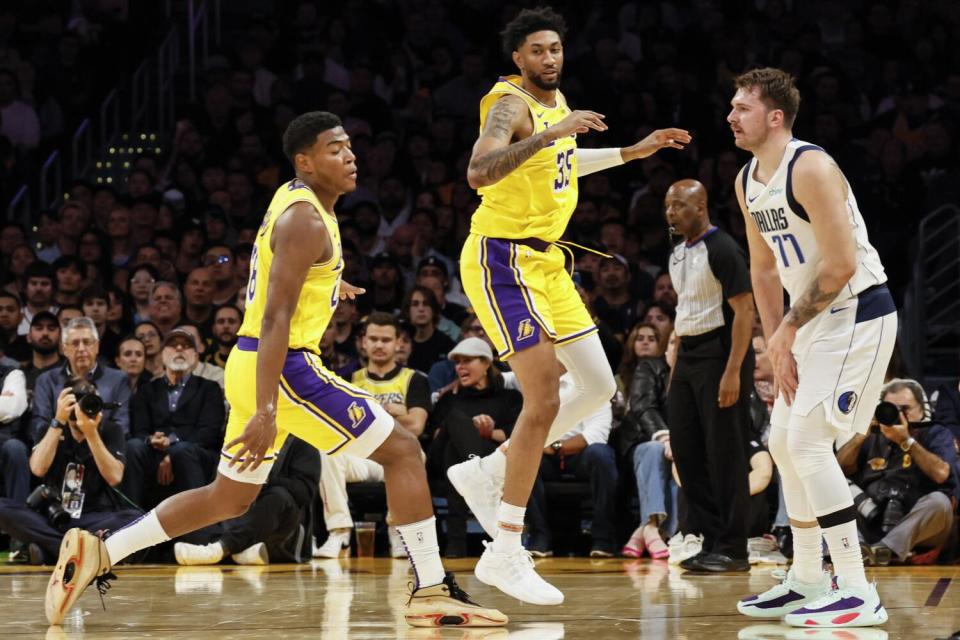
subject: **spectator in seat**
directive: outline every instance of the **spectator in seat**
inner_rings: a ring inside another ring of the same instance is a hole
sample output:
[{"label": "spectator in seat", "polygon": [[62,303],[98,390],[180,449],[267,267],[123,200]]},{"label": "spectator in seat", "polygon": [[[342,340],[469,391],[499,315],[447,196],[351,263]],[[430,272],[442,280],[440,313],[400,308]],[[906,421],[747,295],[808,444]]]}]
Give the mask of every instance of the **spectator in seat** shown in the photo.
[{"label": "spectator in seat", "polygon": [[119,346],[120,336],[108,327],[108,315],[110,303],[109,295],[105,289],[98,284],[84,289],[81,295],[81,303],[84,315],[92,320],[96,326],[100,341],[101,352],[108,358],[112,358]]},{"label": "spectator in seat", "polygon": [[594,313],[606,323],[618,337],[622,337],[635,322],[638,299],[630,290],[631,273],[626,259],[618,253],[609,258],[605,258],[599,263],[598,278],[593,294],[592,306]]},{"label": "spectator in seat", "polygon": [[238,565],[263,565],[272,562],[301,562],[305,560],[301,555],[298,543],[306,532],[302,525],[305,514],[317,496],[321,470],[320,454],[315,447],[295,437],[289,437],[281,450],[264,486],[247,512],[241,516],[222,523],[222,533],[216,540],[204,545],[179,542],[173,546],[177,563],[183,565],[201,565],[216,564],[229,557]]},{"label": "spectator in seat", "polygon": [[19,296],[8,291],[0,290],[0,350],[6,356],[20,363],[25,363],[30,360],[31,352],[25,337],[18,333],[18,329],[21,322],[21,309],[22,305]]},{"label": "spectator in seat", "polygon": [[154,285],[159,280],[159,276],[155,268],[148,264],[138,264],[131,269],[127,287],[132,303],[132,315],[134,324],[150,319],[149,312],[149,305],[150,295]]},{"label": "spectator in seat", "polygon": [[23,501],[7,498],[0,499],[0,527],[28,546],[30,563],[42,564],[56,560],[63,535],[69,528],[78,527],[93,532],[118,528],[141,515],[141,511],[123,508],[119,498],[111,488],[119,484],[124,473],[124,436],[122,427],[102,412],[91,418],[78,408],[73,390],[93,391],[94,386],[90,381],[67,379],[65,385],[57,388],[56,419],[44,425],[29,459],[29,469],[54,495],[42,504],[61,496],[64,513],[53,523],[44,506],[35,511]]},{"label": "spectator in seat", "polygon": [[209,350],[205,355],[206,361],[219,367],[224,368],[230,353],[237,342],[237,336],[242,320],[242,314],[238,308],[232,305],[223,305],[216,310],[213,317],[213,325],[212,329],[215,349]]},{"label": "spectator in seat", "polygon": [[440,316],[440,307],[432,291],[424,286],[414,286],[403,303],[404,316],[414,328],[413,347],[408,363],[411,368],[427,373],[434,363],[446,357],[455,344],[448,336],[437,329]]},{"label": "spectator in seat", "polygon": [[37,443],[48,425],[56,421],[62,428],[66,428],[63,415],[57,416],[59,394],[69,380],[78,379],[92,381],[103,401],[118,406],[105,410],[105,420],[118,425],[126,437],[130,432],[130,388],[125,375],[119,371],[100,364],[97,359],[99,352],[99,339],[95,325],[90,318],[80,317],[71,320],[61,332],[61,346],[67,362],[38,376],[33,397],[31,435]]},{"label": "spectator in seat", "polygon": [[61,327],[55,315],[47,311],[42,311],[35,314],[32,319],[29,332],[26,337],[31,348],[32,356],[27,366],[23,368],[26,382],[26,387],[31,400],[36,383],[39,376],[52,368],[63,364],[64,360],[60,353],[61,335]]},{"label": "spectator in seat", "polygon": [[83,317],[82,309],[77,305],[63,305],[59,306],[56,316],[60,325],[61,330],[65,330],[67,326],[73,319]]},{"label": "spectator in seat", "polygon": [[165,336],[170,332],[181,322],[182,302],[181,294],[176,285],[169,282],[162,281],[156,283],[151,291],[148,309],[150,319],[156,326],[161,336]]},{"label": "spectator in seat", "polygon": [[214,282],[210,269],[201,267],[192,270],[187,277],[184,286],[184,296],[186,303],[184,310],[184,319],[200,327],[204,336],[210,335],[213,322],[214,309],[213,302]]},{"label": "spectator in seat", "polygon": [[52,266],[56,279],[54,302],[57,306],[72,305],[79,305],[81,301],[81,293],[87,266],[77,257],[73,255],[64,255],[56,259]]},{"label": "spectator in seat", "polygon": [[[456,384],[438,400],[430,417],[435,437],[430,446],[431,466],[440,468],[445,479],[447,469],[466,460],[472,455],[487,456],[509,437],[522,406],[522,396],[517,390],[505,388],[503,377],[493,365],[493,353],[489,344],[477,336],[462,340],[447,356],[455,363],[457,377]],[[466,553],[466,521],[469,511],[463,499],[455,489],[448,484],[447,491],[448,507],[446,557],[463,557]]]},{"label": "spectator in seat", "polygon": [[657,327],[661,341],[660,347],[662,352],[666,353],[670,337],[673,333],[674,327],[674,321],[676,313],[674,307],[670,306],[663,302],[653,302],[648,307],[645,315],[643,321]]},{"label": "spectator in seat", "polygon": [[56,307],[52,306],[54,294],[54,273],[49,264],[41,261],[36,261],[28,266],[24,274],[25,288],[25,303],[21,312],[21,321],[17,331],[21,335],[26,335],[29,331],[30,325],[35,314],[43,311],[56,312]]},{"label": "spectator in seat", "polygon": [[203,266],[209,268],[213,278],[215,288],[212,298],[213,305],[221,305],[233,302],[241,285],[237,280],[235,272],[235,257],[232,249],[224,245],[215,245],[208,247],[204,255]]},{"label": "spectator in seat", "polygon": [[191,374],[216,382],[223,389],[224,387],[224,369],[214,364],[204,360],[204,356],[207,350],[206,344],[202,336],[199,328],[194,324],[185,323],[180,325],[175,329],[186,331],[192,335],[197,346],[197,359],[196,364]]},{"label": "spectator in seat", "polygon": [[670,372],[660,347],[661,342],[658,329],[652,324],[640,322],[632,329],[627,340],[628,349],[621,365],[620,377],[627,396],[627,417],[618,428],[614,439],[619,453],[634,469],[640,508],[640,523],[622,550],[624,556],[639,558],[645,551],[654,559],[665,558],[670,554],[663,537],[669,539],[676,530],[678,487],[671,474],[672,456],[667,418],[667,390]]},{"label": "spectator in seat", "polygon": [[[365,326],[362,341],[363,350],[368,356],[368,365],[353,373],[351,380],[354,385],[370,393],[404,428],[418,438],[423,434],[430,407],[429,385],[422,374],[398,364],[396,360],[398,323],[393,315],[383,312],[374,312],[369,317]],[[348,546],[352,522],[347,502],[346,484],[352,482],[383,482],[383,469],[377,462],[344,454],[337,456],[322,456],[320,486],[324,504],[324,518],[329,535],[325,543],[314,551],[314,557],[337,557],[342,549]],[[402,543],[397,540],[395,530],[389,527],[392,557],[404,557],[405,553]]]},{"label": "spectator in seat", "polygon": [[164,375],[139,388],[133,403],[133,432],[127,443],[128,472],[124,478],[124,492],[135,503],[143,507],[147,487],[172,487],[174,493],[201,487],[210,481],[218,458],[225,421],[224,394],[216,383],[190,374],[197,362],[197,347],[193,333],[175,328],[163,341]]},{"label": "spectator in seat", "polygon": [[26,500],[30,490],[29,451],[28,440],[21,418],[28,407],[28,398],[25,379],[23,372],[11,367],[0,366],[0,479],[3,485],[3,496],[21,503]]},{"label": "spectator in seat", "polygon": [[[593,505],[593,520],[591,528],[591,557],[611,557],[615,554],[614,539],[614,524],[616,517],[617,505],[615,500],[618,478],[615,451],[607,443],[612,426],[613,417],[610,403],[606,403],[599,411],[589,417],[558,439],[545,447],[538,475],[533,488],[527,510],[530,538],[527,548],[534,557],[544,557],[552,555],[552,537],[548,519],[544,481],[561,480],[565,474],[573,474],[578,480],[589,480]],[[569,383],[561,376],[561,385]]]},{"label": "spectator in seat", "polygon": [[[865,539],[864,551],[869,564],[882,566],[911,559],[916,564],[932,564],[950,535],[956,506],[953,500],[957,487],[956,471],[957,457],[955,441],[947,428],[931,420],[931,412],[921,385],[912,379],[893,379],[884,386],[880,400],[894,405],[896,416],[886,418],[894,424],[873,423],[866,435],[856,434],[836,452],[841,468],[850,480],[861,531]],[[927,552],[916,554],[919,547],[925,547]]]},{"label": "spectator in seat", "polygon": [[[432,393],[437,393],[457,380],[456,364],[448,358],[437,362],[432,365],[428,373],[428,380]],[[469,313],[460,326],[461,340],[473,337],[477,337],[489,342],[483,327],[475,314]]]},{"label": "spectator in seat", "polygon": [[144,384],[149,382],[153,377],[145,368],[146,357],[144,344],[134,336],[129,336],[121,340],[117,353],[116,360],[118,368],[127,376],[132,394],[136,394],[137,390]]},{"label": "spectator in seat", "polygon": [[134,333],[135,337],[141,341],[144,345],[145,355],[145,370],[153,377],[157,377],[163,375],[164,371],[162,357],[162,351],[161,334],[157,325],[150,321],[142,321],[135,326]]}]

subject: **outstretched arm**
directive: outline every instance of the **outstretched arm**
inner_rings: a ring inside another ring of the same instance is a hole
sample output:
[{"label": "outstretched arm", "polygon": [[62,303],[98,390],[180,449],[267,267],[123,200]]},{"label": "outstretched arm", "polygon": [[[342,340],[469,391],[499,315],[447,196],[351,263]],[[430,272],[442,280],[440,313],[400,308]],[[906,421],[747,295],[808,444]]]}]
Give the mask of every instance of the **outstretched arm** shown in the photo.
[{"label": "outstretched arm", "polygon": [[495,184],[520,166],[536,153],[557,139],[576,133],[584,133],[591,129],[602,131],[608,127],[602,122],[603,115],[589,111],[574,111],[559,123],[537,134],[527,136],[516,142],[510,143],[519,134],[532,131],[532,123],[526,103],[518,96],[507,94],[495,102],[488,112],[483,131],[474,146],[467,172],[468,182],[472,188],[477,189]]}]

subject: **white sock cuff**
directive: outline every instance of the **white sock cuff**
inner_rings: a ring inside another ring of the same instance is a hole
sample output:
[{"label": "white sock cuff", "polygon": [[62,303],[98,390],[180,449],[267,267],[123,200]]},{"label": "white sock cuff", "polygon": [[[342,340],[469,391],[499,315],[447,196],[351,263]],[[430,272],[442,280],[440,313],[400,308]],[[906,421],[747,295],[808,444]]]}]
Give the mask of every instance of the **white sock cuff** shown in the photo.
[{"label": "white sock cuff", "polygon": [[113,533],[105,542],[111,566],[115,565],[136,551],[170,540],[170,538],[161,525],[154,509]]},{"label": "white sock cuff", "polygon": [[507,524],[518,525],[522,526],[524,522],[526,507],[518,507],[505,502],[501,501],[498,511],[498,520]]}]

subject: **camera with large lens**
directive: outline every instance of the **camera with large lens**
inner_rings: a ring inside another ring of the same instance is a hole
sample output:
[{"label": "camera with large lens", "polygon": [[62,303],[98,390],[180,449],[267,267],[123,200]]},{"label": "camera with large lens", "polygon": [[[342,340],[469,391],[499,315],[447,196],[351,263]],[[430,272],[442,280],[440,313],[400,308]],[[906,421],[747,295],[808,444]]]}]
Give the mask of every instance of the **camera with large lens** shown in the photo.
[{"label": "camera with large lens", "polygon": [[893,426],[899,424],[901,415],[900,410],[895,404],[885,401],[881,401],[877,406],[875,410],[875,417],[878,423],[885,426]]},{"label": "camera with large lens", "polygon": [[[99,394],[95,385],[87,380],[76,380],[71,385],[71,389],[77,403],[77,408],[90,418],[93,419],[105,409],[114,409],[120,407],[119,403],[106,403]],[[76,415],[74,411],[74,419]]]},{"label": "camera with large lens", "polygon": [[874,483],[867,488],[872,499],[883,508],[883,515],[881,523],[881,530],[885,533],[895,527],[910,510],[906,507],[910,497],[910,484],[885,479]]},{"label": "camera with large lens", "polygon": [[27,506],[41,515],[46,517],[53,528],[62,528],[70,521],[71,517],[69,513],[65,511],[62,505],[62,499],[59,493],[47,485],[40,485],[27,497],[26,502]]}]

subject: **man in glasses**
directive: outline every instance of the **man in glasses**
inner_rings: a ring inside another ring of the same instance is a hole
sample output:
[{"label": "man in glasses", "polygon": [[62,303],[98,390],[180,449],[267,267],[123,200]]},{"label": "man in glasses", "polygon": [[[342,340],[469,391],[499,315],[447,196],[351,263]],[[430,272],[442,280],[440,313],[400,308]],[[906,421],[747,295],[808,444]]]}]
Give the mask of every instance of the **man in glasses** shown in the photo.
[{"label": "man in glasses", "polygon": [[119,424],[126,438],[130,433],[130,423],[129,408],[131,392],[126,375],[118,370],[104,366],[97,362],[100,344],[99,337],[94,320],[85,317],[71,319],[62,333],[61,345],[67,363],[40,375],[37,380],[33,398],[33,415],[31,425],[31,435],[37,443],[49,424],[63,430],[67,422],[67,416],[58,405],[59,394],[71,379],[85,379],[94,383],[101,398],[111,407],[114,402],[120,406],[103,410],[105,419]]},{"label": "man in glasses", "polygon": [[236,278],[235,269],[235,256],[231,248],[225,245],[213,245],[208,248],[203,259],[203,266],[209,269],[213,277],[215,287],[213,302],[215,306],[234,302],[239,285]]},{"label": "man in glasses", "polygon": [[893,404],[898,410],[896,421],[877,416],[866,435],[856,433],[838,450],[837,457],[844,474],[850,479],[859,528],[865,540],[861,547],[867,564],[885,566],[892,563],[929,564],[935,562],[952,529],[954,509],[951,499],[957,488],[957,455],[952,434],[947,428],[932,421],[928,402],[920,384],[910,379],[894,379],[885,385],[880,400]]}]

